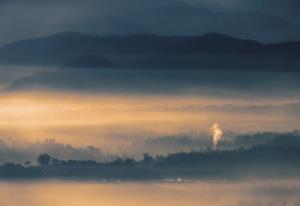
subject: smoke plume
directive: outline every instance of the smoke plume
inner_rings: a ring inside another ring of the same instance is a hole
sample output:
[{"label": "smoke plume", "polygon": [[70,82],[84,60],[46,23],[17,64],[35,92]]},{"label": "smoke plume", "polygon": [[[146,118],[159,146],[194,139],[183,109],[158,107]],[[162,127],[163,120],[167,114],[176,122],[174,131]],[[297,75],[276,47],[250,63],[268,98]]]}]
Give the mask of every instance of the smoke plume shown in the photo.
[{"label": "smoke plume", "polygon": [[217,147],[219,143],[222,138],[223,134],[223,132],[220,127],[218,123],[215,123],[212,127],[212,131],[213,137],[212,137],[214,148],[218,148]]}]

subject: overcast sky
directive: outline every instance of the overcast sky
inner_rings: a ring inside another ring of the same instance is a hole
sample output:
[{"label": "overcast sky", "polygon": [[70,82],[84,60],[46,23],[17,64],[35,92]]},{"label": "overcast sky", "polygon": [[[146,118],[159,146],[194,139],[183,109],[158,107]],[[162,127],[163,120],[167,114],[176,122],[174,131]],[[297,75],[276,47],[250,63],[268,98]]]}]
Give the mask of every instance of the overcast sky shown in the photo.
[{"label": "overcast sky", "polygon": [[46,35],[67,30],[74,30],[102,35],[111,34],[145,33],[145,32],[163,34],[198,34],[210,32],[218,32],[232,35],[237,37],[250,38],[269,42],[291,40],[299,40],[300,32],[300,0],[162,0],[73,0],[0,0],[0,44],[20,39]]}]

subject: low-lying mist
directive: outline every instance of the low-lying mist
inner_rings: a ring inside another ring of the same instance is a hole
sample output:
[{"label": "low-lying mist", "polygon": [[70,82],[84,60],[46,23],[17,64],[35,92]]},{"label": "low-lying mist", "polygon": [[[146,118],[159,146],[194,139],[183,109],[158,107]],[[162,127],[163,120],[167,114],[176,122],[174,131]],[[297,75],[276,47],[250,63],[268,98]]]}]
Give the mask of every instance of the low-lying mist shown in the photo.
[{"label": "low-lying mist", "polygon": [[[251,179],[239,182],[221,181],[203,181],[183,183],[170,183],[166,182],[144,183],[136,183],[102,184],[91,182],[80,183],[68,182],[52,182],[46,181],[9,183],[5,182],[0,183],[1,200],[4,205],[14,205],[37,206],[42,202],[44,206],[53,206],[51,205],[64,206],[70,204],[75,206],[88,205],[114,205],[137,206],[143,205],[148,206],[153,205],[153,200],[159,199],[155,205],[162,206],[179,206],[183,205],[196,206],[225,206],[229,205],[238,206],[299,206],[300,198],[299,199],[300,187],[299,179],[287,180],[256,180]],[[18,198],[14,198],[17,191],[18,193]]]},{"label": "low-lying mist", "polygon": [[211,126],[217,122],[224,130],[239,133],[262,131],[286,131],[298,128],[299,123],[300,106],[299,102],[285,99],[269,99],[250,101],[243,99],[210,98],[190,95],[185,96],[177,95],[95,95],[79,93],[39,92],[28,92],[26,93],[17,93],[1,94],[0,99],[0,136],[8,138],[17,138],[30,141],[50,139],[55,139],[60,142],[80,146],[94,145],[99,146],[105,145],[116,149],[116,146],[126,144],[131,141],[146,138],[181,134],[196,135],[203,132],[210,133]]},{"label": "low-lying mist", "polygon": [[[254,72],[216,71],[212,72],[206,71],[148,70],[144,71],[134,70],[123,71],[115,70],[96,70],[68,71],[52,68],[21,66],[1,66],[0,84],[2,88],[9,88],[14,82],[26,77],[32,79],[38,72],[48,79],[53,87],[47,88],[46,82],[38,81],[38,88],[30,87],[25,90],[2,91],[0,95],[0,137],[4,142],[2,147],[10,151],[6,146],[23,149],[17,149],[18,156],[32,158],[43,149],[36,149],[37,145],[41,148],[46,148],[50,145],[60,148],[55,150],[60,158],[72,158],[87,157],[97,160],[106,159],[101,155],[112,154],[125,155],[139,157],[146,152],[153,154],[165,154],[202,148],[206,148],[211,145],[211,128],[216,122],[225,134],[220,144],[221,148],[238,134],[251,134],[262,131],[284,132],[298,129],[300,124],[300,102],[297,90],[300,82],[296,82],[299,74],[262,72],[258,74]],[[72,88],[64,78],[69,78],[71,74],[75,75],[72,81],[76,87]],[[102,150],[95,155],[91,150],[90,145]],[[33,154],[24,155],[24,144]],[[105,88],[98,87],[104,77]],[[117,90],[111,93],[111,86]],[[147,84],[137,84],[145,80]],[[67,150],[63,155],[58,152]],[[123,84],[131,86],[121,88]],[[89,81],[92,76],[94,83]],[[227,75],[225,82],[223,74]],[[46,86],[43,90],[39,86]],[[94,78],[94,74],[100,75]]]}]

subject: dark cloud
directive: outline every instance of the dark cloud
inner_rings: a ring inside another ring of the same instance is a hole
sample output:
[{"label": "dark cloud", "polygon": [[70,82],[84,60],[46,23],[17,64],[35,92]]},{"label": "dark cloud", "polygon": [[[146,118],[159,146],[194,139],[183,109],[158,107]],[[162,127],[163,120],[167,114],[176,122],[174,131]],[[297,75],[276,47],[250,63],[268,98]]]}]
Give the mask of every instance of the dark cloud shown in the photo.
[{"label": "dark cloud", "polygon": [[277,41],[287,39],[296,39],[299,33],[299,27],[294,23],[298,21],[299,2],[291,0],[283,2],[266,0],[262,1],[230,1],[230,4],[220,0],[211,1],[183,0],[150,1],[144,0],[131,0],[127,1],[115,0],[100,0],[102,1],[90,0],[85,1],[73,0],[52,1],[44,0],[40,1],[34,0],[25,1],[15,0],[10,1],[3,0],[0,3],[0,30],[1,34],[0,43],[11,41],[16,39],[20,39],[68,30],[76,30],[100,34],[115,33],[121,34],[142,32],[146,32],[168,34],[189,34],[213,32],[220,32],[243,37],[254,38],[266,41]]}]

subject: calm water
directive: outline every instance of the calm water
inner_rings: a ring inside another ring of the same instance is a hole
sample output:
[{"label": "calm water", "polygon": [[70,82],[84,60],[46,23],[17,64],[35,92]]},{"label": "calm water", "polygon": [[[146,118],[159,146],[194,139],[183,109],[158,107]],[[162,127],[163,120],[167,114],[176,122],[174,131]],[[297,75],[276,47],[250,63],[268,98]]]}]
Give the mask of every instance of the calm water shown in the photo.
[{"label": "calm water", "polygon": [[21,205],[26,206],[94,206],[104,205],[113,206],[151,206],[155,205],[160,206],[180,206],[178,205],[197,206],[248,206],[253,205],[260,206],[298,206],[300,203],[300,186],[299,181],[269,181],[229,182],[200,182],[178,183],[110,183],[106,184],[100,183],[64,182],[4,182],[0,183],[0,206],[17,206]]}]

